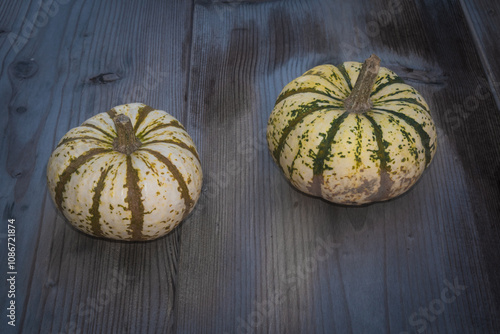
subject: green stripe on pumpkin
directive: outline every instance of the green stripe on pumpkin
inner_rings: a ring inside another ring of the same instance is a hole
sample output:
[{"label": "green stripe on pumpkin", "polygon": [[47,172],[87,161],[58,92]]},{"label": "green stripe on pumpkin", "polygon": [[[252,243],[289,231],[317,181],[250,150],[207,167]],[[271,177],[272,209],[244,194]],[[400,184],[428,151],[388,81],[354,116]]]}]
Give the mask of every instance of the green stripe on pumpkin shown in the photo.
[{"label": "green stripe on pumpkin", "polygon": [[[327,81],[333,85],[336,86],[335,82],[332,82],[328,76],[324,75],[324,72],[320,71],[318,68],[314,68],[306,72],[302,75],[302,77],[307,76],[317,76]],[[332,71],[332,74],[336,80],[340,80],[340,79],[335,72],[336,71]]]},{"label": "green stripe on pumpkin", "polygon": [[178,189],[180,194],[184,201],[185,205],[185,210],[183,215],[183,219],[189,213],[191,209],[194,204],[194,202],[190,195],[189,190],[185,181],[183,178],[181,173],[175,165],[166,157],[160,153],[151,149],[143,148],[141,150],[149,153],[153,155],[154,157],[165,165],[171,173],[178,184]]},{"label": "green stripe on pumpkin", "polygon": [[428,114],[429,112],[427,108],[427,107],[416,99],[414,98],[397,98],[393,99],[388,99],[380,101],[380,103],[384,104],[390,102],[401,102],[404,104],[412,104],[417,106],[421,108],[427,112]]},{"label": "green stripe on pumpkin", "polygon": [[383,138],[383,132],[381,126],[370,116],[366,114],[362,115],[371,123],[375,137],[378,149],[375,153],[376,159],[380,161],[380,169],[386,171],[390,171],[388,164],[391,160],[388,154],[385,149],[388,144]]},{"label": "green stripe on pumpkin", "polygon": [[[388,75],[384,76],[379,77],[375,83],[374,88],[371,93],[370,96],[372,96],[376,94],[381,90],[386,87],[390,85],[401,83],[404,83],[403,79],[397,76],[396,77],[392,77]],[[380,84],[378,83],[381,81],[386,78],[387,78],[387,82]]]},{"label": "green stripe on pumpkin", "polygon": [[345,90],[345,88],[341,83],[341,79],[343,79],[339,77],[335,71],[331,71],[333,72],[331,73],[336,81],[331,81],[329,77],[323,74],[325,73],[321,72],[318,72],[317,68],[316,70],[311,70],[306,72],[302,77],[309,76],[316,76],[326,81],[334,87],[341,91]]},{"label": "green stripe on pumpkin", "polygon": [[55,202],[59,210],[63,211],[62,206],[65,187],[67,183],[71,178],[72,174],[76,171],[83,165],[91,159],[97,155],[113,151],[112,149],[102,148],[95,148],[88,151],[74,159],[73,159],[61,174],[55,188]]},{"label": "green stripe on pumpkin", "polygon": [[139,127],[143,122],[147,116],[150,112],[155,110],[155,109],[149,106],[146,105],[138,109],[138,114],[136,122],[133,129],[134,129],[134,133],[136,133]]},{"label": "green stripe on pumpkin", "polygon": [[286,142],[287,137],[290,133],[305,117],[314,113],[315,112],[323,110],[328,110],[343,109],[343,107],[328,106],[322,105],[318,105],[318,102],[325,102],[323,101],[315,101],[309,105],[293,111],[295,117],[291,119],[288,123],[283,129],[282,134],[275,149],[273,153],[274,157],[278,162],[283,149]]},{"label": "green stripe on pumpkin", "polygon": [[398,89],[389,91],[388,93],[379,97],[378,96],[376,100],[374,100],[374,104],[376,102],[384,103],[384,99],[388,99],[389,97],[393,97],[403,93],[406,93],[415,94],[415,91],[410,87],[407,89]]},{"label": "green stripe on pumpkin", "polygon": [[[275,107],[277,105],[284,100],[294,95],[304,93],[313,93],[328,97],[329,98],[336,101],[340,102],[344,101],[343,100],[339,98],[325,92],[315,90],[314,88],[301,88],[297,89],[290,89],[283,92],[280,95],[277,99],[275,103]],[[327,101],[330,102],[332,101]]]},{"label": "green stripe on pumpkin", "polygon": [[356,118],[356,146],[354,154],[354,158],[356,163],[356,168],[359,168],[362,162],[361,157],[363,147],[362,138],[363,133],[362,132],[361,120],[360,116],[356,114],[355,116]]},{"label": "green stripe on pumpkin", "polygon": [[345,119],[349,116],[350,112],[345,112],[331,122],[330,127],[326,134],[318,146],[318,151],[315,156],[313,163],[313,175],[321,175],[325,168],[325,162],[326,158],[330,156],[333,142],[336,135],[341,125]]},{"label": "green stripe on pumpkin", "polygon": [[101,203],[100,198],[101,200],[101,195],[105,185],[105,180],[107,176],[113,165],[109,165],[106,169],[102,171],[96,185],[93,190],[94,194],[92,198],[92,206],[89,210],[90,218],[90,223],[93,234],[99,237],[104,236],[101,228],[100,221],[101,215],[99,209]]},{"label": "green stripe on pumpkin", "polygon": [[84,123],[80,126],[82,127],[86,127],[94,129],[100,132],[110,139],[114,139],[115,137],[116,136],[107,132],[101,128],[93,124]]},{"label": "green stripe on pumpkin", "polygon": [[144,140],[144,136],[145,138],[149,133],[162,129],[166,128],[171,127],[179,128],[185,131],[185,129],[178,121],[174,120],[169,123],[163,123],[159,122],[158,125],[153,126],[149,129],[145,129],[140,133],[135,135],[141,140]]},{"label": "green stripe on pumpkin", "polygon": [[128,203],[128,208],[131,213],[130,225],[129,226],[132,239],[136,240],[140,240],[144,239],[143,233],[142,233],[144,221],[144,207],[141,196],[142,198],[141,190],[139,186],[139,177],[138,172],[133,165],[131,156],[127,154],[126,160],[127,164],[126,169],[126,182],[125,186],[127,189],[127,196],[124,201]]},{"label": "green stripe on pumpkin", "polygon": [[418,135],[420,136],[421,142],[424,148],[426,162],[426,166],[429,165],[432,158],[431,153],[430,142],[430,138],[428,134],[424,129],[423,126],[413,119],[405,114],[386,109],[380,108],[374,108],[373,111],[379,111],[389,113],[395,116],[404,121],[409,125],[414,128]]},{"label": "green stripe on pumpkin", "polygon": [[310,139],[305,139],[303,139],[309,136],[309,134],[310,130],[314,128],[314,123],[318,120],[317,118],[312,120],[309,124],[310,128],[305,129],[301,136],[300,140],[298,142],[298,149],[296,154],[292,160],[292,163],[287,167],[290,177],[292,176],[295,170],[297,170],[298,169],[294,166],[298,158],[303,156],[302,151],[304,147],[303,142],[305,140],[306,142]]},{"label": "green stripe on pumpkin", "polygon": [[170,139],[166,139],[164,140],[155,140],[144,142],[144,145],[147,145],[159,143],[170,144],[178,146],[192,153],[201,164],[201,162],[197,152],[195,148],[186,144],[183,142],[176,140]]},{"label": "green stripe on pumpkin", "polygon": [[352,91],[353,87],[350,76],[349,75],[344,65],[342,64],[340,65],[338,65],[337,68],[342,75],[343,75],[344,79],[345,80],[350,91]]},{"label": "green stripe on pumpkin", "polygon": [[112,142],[90,136],[87,136],[83,135],[85,136],[73,137],[67,137],[62,139],[57,146],[58,147],[62,146],[70,142],[78,141],[83,140],[81,141],[88,140],[94,140],[98,142],[110,145],[112,145]]},{"label": "green stripe on pumpkin", "polygon": [[384,200],[390,198],[390,191],[394,183],[389,176],[390,168],[388,164],[391,160],[388,154],[385,149],[388,144],[383,138],[383,132],[381,126],[370,116],[366,114],[362,115],[371,123],[375,137],[377,145],[377,150],[375,154],[380,163],[379,167],[380,183],[378,191],[369,198],[370,201],[375,200]]}]

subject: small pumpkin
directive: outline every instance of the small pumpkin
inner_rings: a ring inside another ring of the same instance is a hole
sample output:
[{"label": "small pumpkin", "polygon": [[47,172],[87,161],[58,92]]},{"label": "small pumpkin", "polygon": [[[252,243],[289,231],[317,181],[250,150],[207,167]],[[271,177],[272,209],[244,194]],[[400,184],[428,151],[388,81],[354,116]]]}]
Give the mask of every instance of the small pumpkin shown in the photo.
[{"label": "small pumpkin", "polygon": [[278,97],[268,122],[267,131],[268,146],[272,156],[286,177],[296,188],[310,195],[321,197],[331,202],[348,205],[357,205],[387,200],[402,194],[415,184],[433,158],[437,143],[436,130],[428,106],[420,94],[389,69],[380,67],[380,59],[373,54],[365,63],[345,62],[339,66],[321,65],[310,70],[286,85]]},{"label": "small pumpkin", "polygon": [[141,103],[132,103],[115,107],[108,111],[97,115],[87,120],[80,126],[72,129],[62,138],[49,159],[47,169],[48,190],[57,207],[76,228],[90,235],[112,239],[132,241],[151,240],[165,235],[175,227],[191,212],[200,195],[202,183],[202,171],[197,151],[191,138],[181,124],[173,117],[164,111],[158,110]]}]

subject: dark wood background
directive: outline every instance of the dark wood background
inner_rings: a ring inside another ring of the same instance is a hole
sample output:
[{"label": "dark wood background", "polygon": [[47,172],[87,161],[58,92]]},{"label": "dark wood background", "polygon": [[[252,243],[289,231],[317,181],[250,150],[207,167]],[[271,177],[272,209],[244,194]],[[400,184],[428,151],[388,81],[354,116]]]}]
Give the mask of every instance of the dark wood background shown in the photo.
[{"label": "dark wood background", "polygon": [[[0,112],[1,140],[0,163],[2,221],[0,225],[0,333],[495,333],[500,332],[500,62],[500,2],[484,0],[391,0],[189,1],[9,0],[0,2]],[[272,162],[265,140],[266,123],[276,98],[284,85],[316,64],[363,60],[373,53],[422,93],[430,106],[438,128],[439,142],[436,157],[417,185],[401,197],[388,202],[356,208],[333,205],[295,191]],[[148,243],[124,243],[95,239],[76,231],[58,214],[47,192],[45,176],[48,157],[62,135],[90,117],[126,102],[142,102],[172,114],[184,124],[198,146],[204,173],[203,193],[193,213],[170,235]],[[7,326],[7,219],[16,219],[16,327]]]}]

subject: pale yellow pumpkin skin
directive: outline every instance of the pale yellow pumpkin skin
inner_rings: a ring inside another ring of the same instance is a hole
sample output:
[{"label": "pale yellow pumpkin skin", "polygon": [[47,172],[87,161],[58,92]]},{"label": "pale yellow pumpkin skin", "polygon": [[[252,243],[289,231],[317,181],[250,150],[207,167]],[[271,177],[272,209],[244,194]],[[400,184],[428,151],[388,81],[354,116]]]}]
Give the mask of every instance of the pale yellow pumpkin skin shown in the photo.
[{"label": "pale yellow pumpkin skin", "polygon": [[[182,221],[193,209],[201,193],[202,181],[202,171],[200,161],[193,141],[181,124],[173,117],[164,111],[154,109],[141,103],[132,103],[115,107],[107,112],[98,114],[84,122],[81,126],[71,129],[61,140],[49,159],[47,170],[48,189],[56,205],[72,225],[87,234],[116,240],[139,241],[156,239],[168,233]],[[136,136],[141,146],[129,155],[114,150],[113,145],[117,133],[113,117],[122,114],[130,118]]]},{"label": "pale yellow pumpkin skin", "polygon": [[427,104],[417,91],[405,83],[391,70],[381,66],[369,98],[373,105],[371,109],[362,113],[348,111],[343,102],[350,94],[358,77],[362,64],[357,62],[346,62],[339,66],[323,65],[315,67],[285,86],[278,98],[268,121],[267,134],[268,145],[273,159],[280,167],[287,179],[298,189],[310,195],[321,197],[331,202],[348,205],[358,205],[391,199],[404,193],[414,185],[431,161],[435,153],[437,144],[436,129]]}]

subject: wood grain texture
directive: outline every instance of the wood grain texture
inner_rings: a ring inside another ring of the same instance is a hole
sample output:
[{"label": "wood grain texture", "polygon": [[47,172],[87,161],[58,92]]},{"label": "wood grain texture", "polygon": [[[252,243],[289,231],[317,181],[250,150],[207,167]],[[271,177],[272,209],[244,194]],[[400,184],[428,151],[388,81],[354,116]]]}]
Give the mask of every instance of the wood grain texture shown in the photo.
[{"label": "wood grain texture", "polygon": [[[495,333],[500,331],[499,217],[500,213],[500,114],[497,103],[499,79],[496,5],[483,0],[365,1],[296,0],[282,1],[86,1],[48,0],[39,1],[5,1],[0,4],[0,74],[1,122],[0,164],[2,225],[11,217],[17,220],[17,327],[8,326],[2,310],[0,333]],[[392,201],[355,208],[335,205],[297,192],[286,180],[268,153],[265,133],[268,117],[283,86],[315,65],[353,60],[362,61],[375,52],[382,60],[382,65],[395,71],[425,97],[438,128],[438,149],[433,162],[413,189]],[[170,113],[186,127],[198,148],[204,173],[204,186],[200,200],[191,215],[168,236],[152,242],[131,244],[94,239],[72,229],[57,211],[47,194],[45,177],[47,158],[65,132],[92,116],[124,102],[142,102]],[[6,268],[6,228],[0,228],[0,268]],[[8,307],[6,279],[0,281],[1,309]]]},{"label": "wood grain texture", "polygon": [[484,67],[484,71],[488,79],[491,89],[495,94],[497,106],[500,105],[500,66],[494,59],[500,58],[500,47],[498,42],[500,38],[500,33],[497,28],[497,24],[500,13],[500,3],[496,2],[480,0],[473,1],[461,0],[462,9],[466,18],[471,35],[475,43],[476,49]]},{"label": "wood grain texture", "polygon": [[[481,76],[483,72],[473,47],[443,42],[460,38],[465,45],[471,41],[457,3],[424,3],[418,6],[400,2],[386,22],[379,18],[392,10],[388,2],[337,3],[294,1],[256,4],[202,4],[195,6],[190,91],[194,98],[190,100],[193,122],[203,128],[202,159],[209,171],[200,214],[183,227],[176,320],[178,332],[329,332],[376,333],[427,330],[442,332],[490,330],[497,327],[494,295],[488,274],[491,263],[483,260],[481,247],[471,247],[470,236],[479,239],[478,225],[499,215],[495,208],[482,209],[486,196],[472,193],[471,188],[488,187],[489,182],[475,183],[467,180],[474,174],[462,164],[473,165],[473,148],[466,152],[456,148],[458,133],[448,134],[450,120],[443,115],[461,92],[472,89],[478,80],[462,82],[469,76]],[[345,60],[363,60],[373,52],[379,55],[387,67],[393,68],[427,96],[440,127],[441,141],[437,157],[427,174],[411,192],[394,201],[357,209],[334,206],[296,192],[279,173],[265,148],[241,144],[248,138],[262,138],[268,115],[279,92],[286,83],[313,66],[326,62],[338,63]],[[467,286],[467,292],[430,321],[412,315],[437,298],[450,280]],[[322,241],[334,248],[320,256]],[[478,208],[492,217],[474,217]],[[490,96],[480,104],[493,106]],[[482,146],[473,144],[479,155]],[[481,283],[477,284],[477,273],[481,273]],[[459,153],[467,162],[456,160]],[[380,31],[371,31],[377,22]]]},{"label": "wood grain texture", "polygon": [[[18,316],[15,331],[21,333],[106,333],[169,332],[173,325],[173,309],[179,246],[179,230],[154,243],[128,244],[103,241],[85,236],[70,227],[57,212],[46,191],[45,168],[50,153],[64,133],[94,115],[126,102],[143,102],[169,112],[181,121],[186,120],[185,96],[187,67],[185,60],[187,49],[183,46],[190,35],[192,4],[183,2],[171,3],[103,2],[95,1],[44,1],[52,10],[46,10],[36,1],[10,2],[2,2],[0,22],[3,29],[18,35],[19,44],[12,44],[6,36],[2,36],[1,86],[3,119],[2,160],[2,184],[6,190],[2,199],[3,218],[14,217],[18,222],[18,273],[17,290]],[[29,24],[40,19],[30,33]],[[28,37],[25,44],[21,38],[25,30]],[[2,334],[6,328],[6,322],[1,321]],[[8,301],[2,293],[2,307]],[[30,73],[30,66],[36,66],[37,70]]]}]

